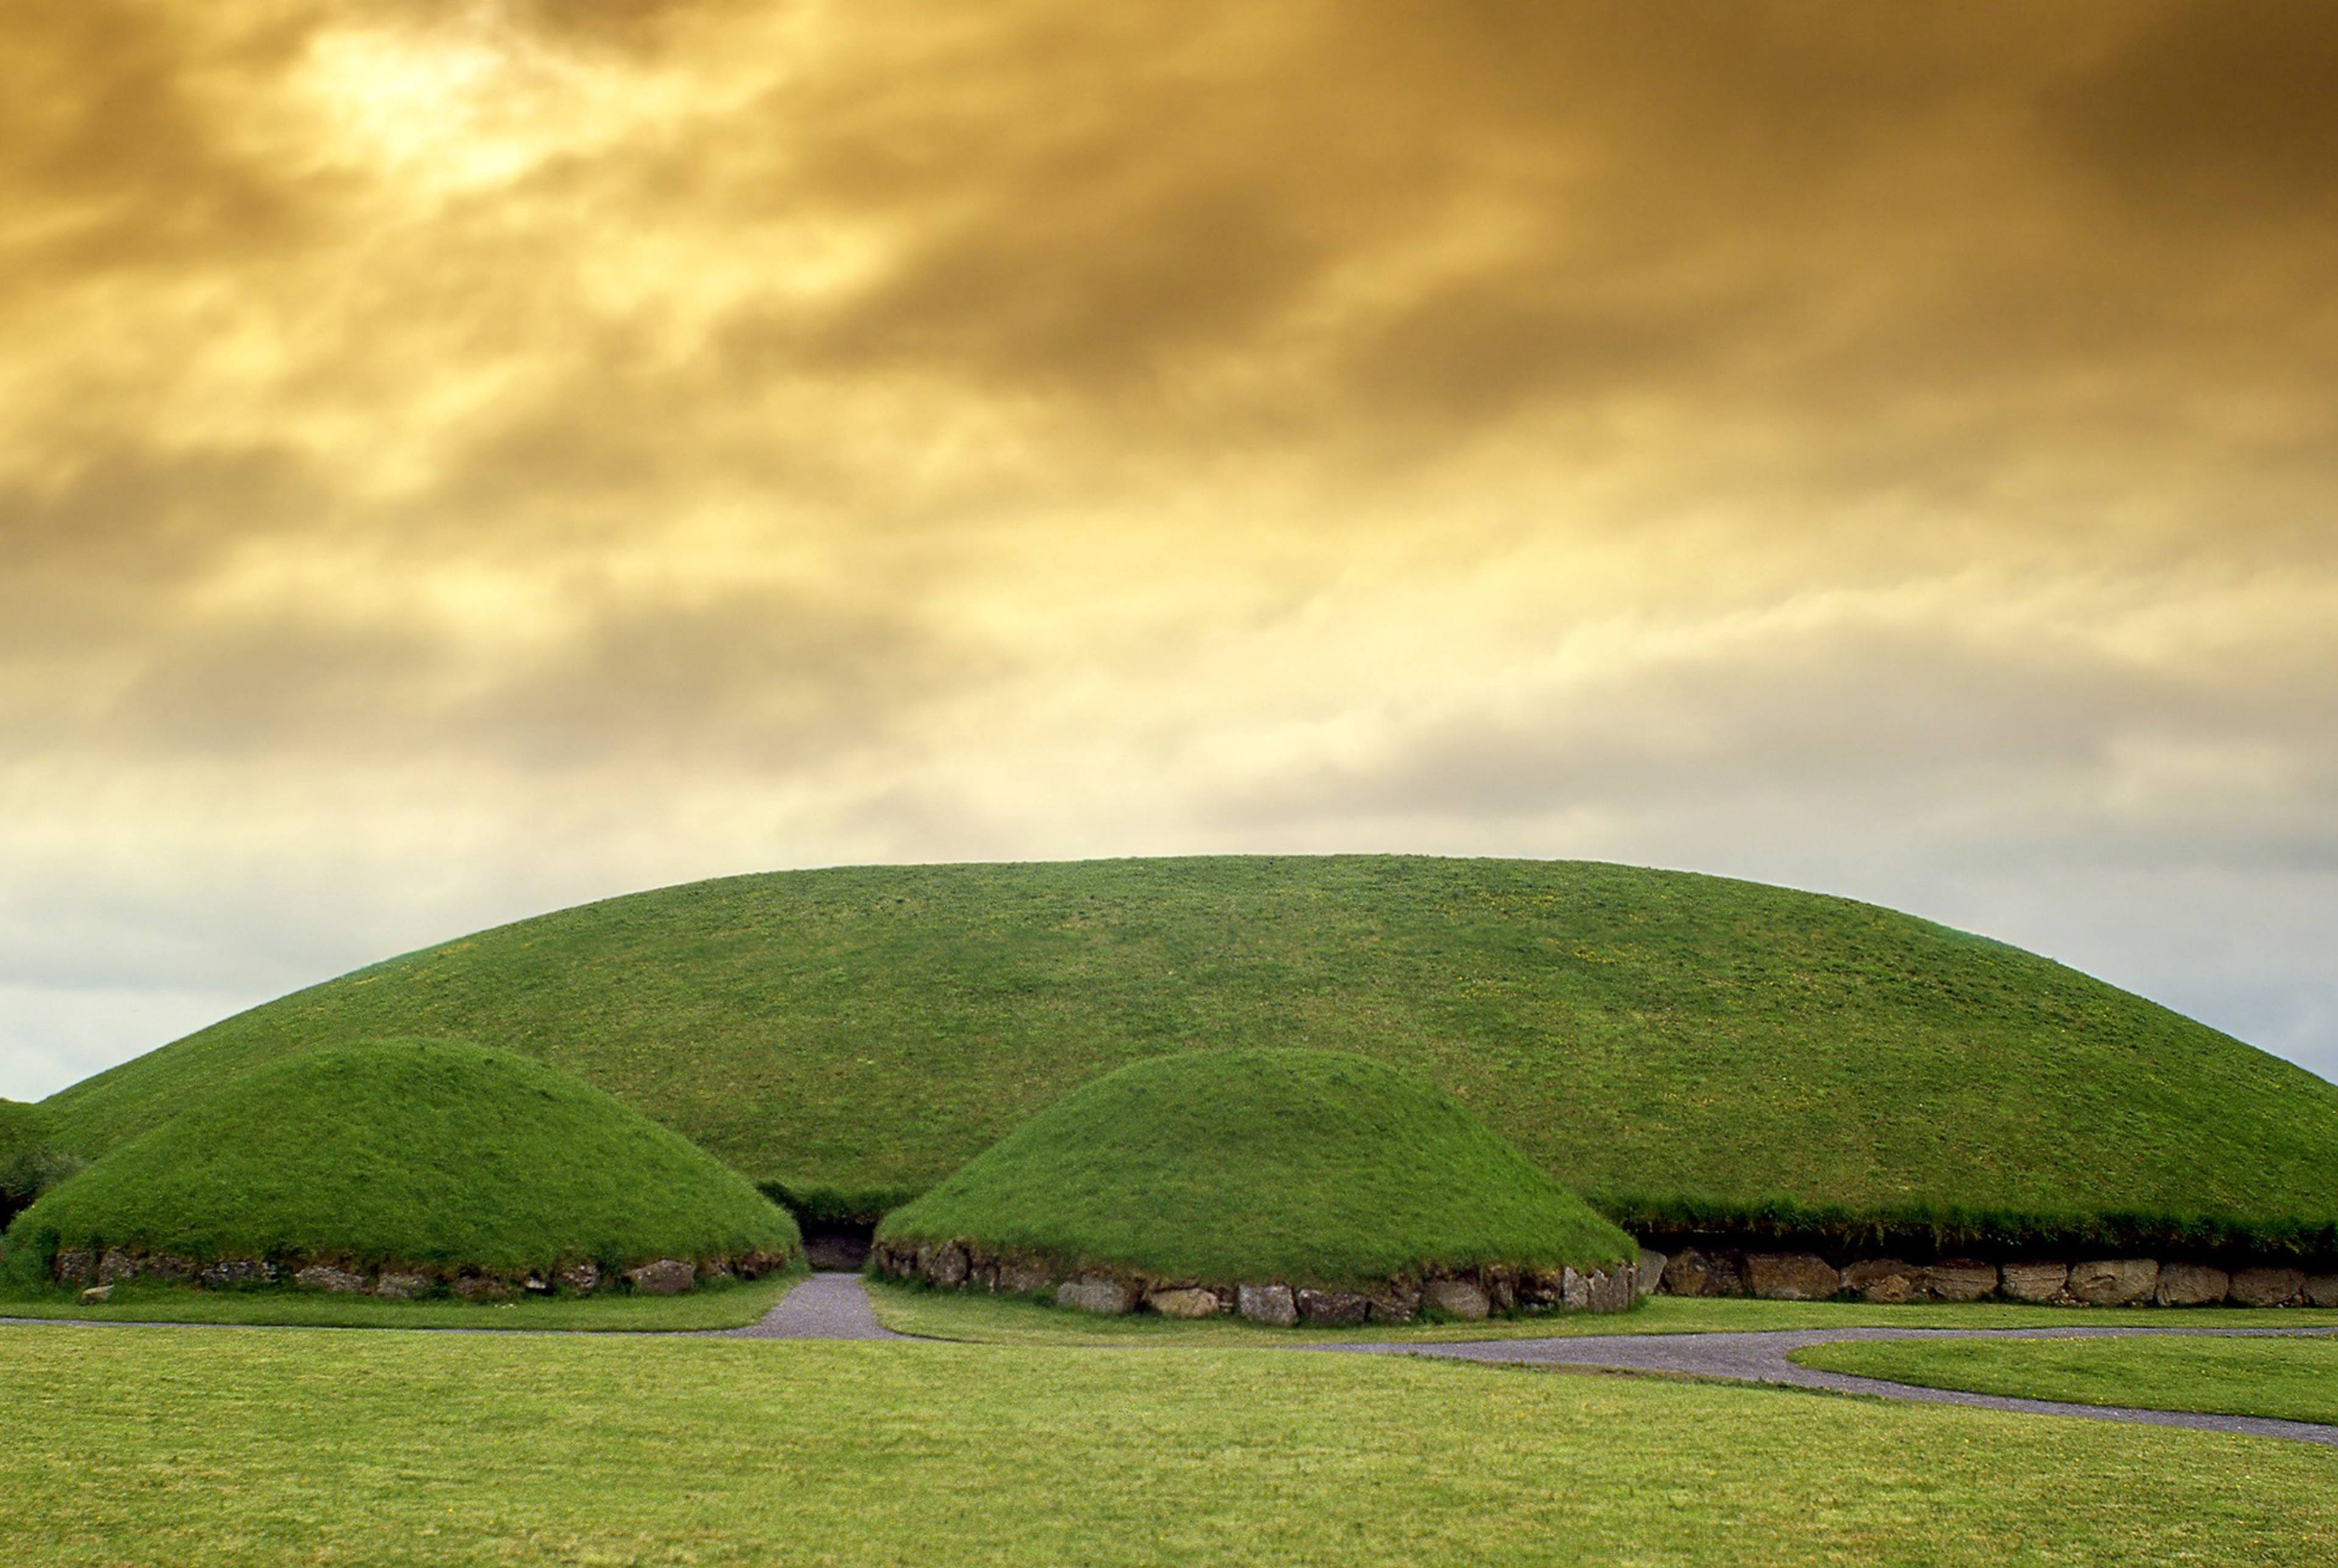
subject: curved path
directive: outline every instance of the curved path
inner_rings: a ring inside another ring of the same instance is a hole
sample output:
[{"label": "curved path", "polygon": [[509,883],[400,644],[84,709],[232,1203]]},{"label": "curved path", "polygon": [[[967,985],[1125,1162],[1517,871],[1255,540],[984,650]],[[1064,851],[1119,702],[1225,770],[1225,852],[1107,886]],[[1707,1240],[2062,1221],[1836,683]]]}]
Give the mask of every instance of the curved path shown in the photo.
[{"label": "curved path", "polygon": [[1413,1355],[1497,1364],[1572,1367],[1757,1383],[1997,1410],[2136,1423],[2301,1440],[2338,1447],[2338,1426],[2262,1417],[2102,1406],[2005,1396],[1907,1384],[1802,1367],[1789,1359],[1793,1352],[1817,1344],[1862,1340],[2094,1338],[2140,1337],[2289,1337],[2338,1334],[2330,1328],[2194,1328],[2139,1326],[1957,1329],[1856,1328],[1828,1329],[1595,1336],[1485,1341],[1383,1343],[1321,1347],[1336,1352]]}]

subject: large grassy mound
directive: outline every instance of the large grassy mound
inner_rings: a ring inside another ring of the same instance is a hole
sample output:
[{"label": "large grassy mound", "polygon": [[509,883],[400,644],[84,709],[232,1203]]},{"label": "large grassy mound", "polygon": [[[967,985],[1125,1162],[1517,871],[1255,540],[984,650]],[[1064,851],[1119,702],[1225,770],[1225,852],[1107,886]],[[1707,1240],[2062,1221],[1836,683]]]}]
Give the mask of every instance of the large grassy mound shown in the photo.
[{"label": "large grassy mound", "polygon": [[2226,1211],[2258,1218],[2338,1212],[2338,1087],[2173,1013],[2030,954],[1863,904],[1743,882],[1596,864],[1380,858],[1265,858],[841,869],[759,876],[675,887],[565,910],[388,962],[241,1014],[44,1102],[66,1146],[93,1154],[152,1127],[228,1075],[321,1040],[455,1035],[535,1055],[605,1089],[751,1174],[820,1206],[879,1206],[921,1191],[1074,1087],[1130,1061],[1195,1046],[1310,1044],[1370,1054],[1444,1087],[1531,1159],[1606,1203],[1632,1195],[1750,1205],[1775,1197],[1864,1212],[1953,1207],[2038,1214]]},{"label": "large grassy mound", "polygon": [[0,1098],[0,1227],[5,1227],[14,1215],[78,1163],[54,1148],[54,1136],[46,1113],[38,1106]]},{"label": "large grassy mound", "polygon": [[969,1240],[994,1253],[1045,1259],[1067,1269],[1095,1265],[1216,1285],[1272,1281],[1336,1286],[1469,1270],[1484,1266],[1607,1268],[1636,1256],[1631,1240],[1502,1141],[1448,1094],[1363,1056],[1308,1050],[1183,1053],[1126,1065],[1052,1105],[914,1202],[889,1214],[878,1230],[879,1242]]},{"label": "large grassy mound", "polygon": [[592,1259],[610,1268],[662,1257],[692,1259],[791,1251],[798,1240],[793,1221],[735,1171],[602,1092],[535,1061],[460,1044],[408,1041],[318,1050],[255,1068],[58,1186],[17,1217],[7,1234],[12,1272],[62,1248],[111,1247],[205,1260],[229,1257],[316,1259],[514,1272]]}]

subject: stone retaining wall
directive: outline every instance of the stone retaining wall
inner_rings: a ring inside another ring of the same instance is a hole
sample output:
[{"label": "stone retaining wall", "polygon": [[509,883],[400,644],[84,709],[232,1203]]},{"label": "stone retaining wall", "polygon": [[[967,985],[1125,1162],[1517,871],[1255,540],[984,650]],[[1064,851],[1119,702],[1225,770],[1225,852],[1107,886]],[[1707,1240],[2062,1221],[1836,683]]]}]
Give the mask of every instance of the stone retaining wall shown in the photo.
[{"label": "stone retaining wall", "polygon": [[763,1252],[696,1259],[658,1259],[612,1275],[592,1261],[577,1261],[555,1269],[516,1273],[457,1267],[389,1265],[375,1269],[347,1266],[347,1259],[226,1258],[204,1261],[171,1254],[108,1250],[60,1250],[53,1263],[52,1275],[60,1285],[105,1292],[118,1281],[142,1278],[217,1289],[286,1285],[329,1293],[408,1299],[440,1291],[472,1300],[510,1299],[525,1294],[589,1296],[622,1286],[638,1294],[676,1295],[704,1282],[734,1278],[755,1279],[787,1266],[793,1255]]},{"label": "stone retaining wall", "polygon": [[1668,1256],[1644,1246],[1641,1269],[1657,1293],[1697,1297],[1745,1297],[1785,1300],[1861,1298],[1874,1303],[1998,1300],[2080,1307],[2143,1306],[2338,1307],[2338,1269],[2277,1266],[2227,1269],[2205,1263],[2136,1259],[2029,1259],[2003,1262],[1955,1258],[1920,1264],[1888,1258],[1855,1259],[1842,1266],[1817,1254],[1722,1247],[1684,1249]]},{"label": "stone retaining wall", "polygon": [[1426,1309],[1456,1318],[1483,1318],[1495,1312],[1569,1309],[1615,1313],[1629,1307],[1638,1288],[1636,1267],[1627,1263],[1607,1270],[1535,1270],[1493,1266],[1434,1277],[1394,1279],[1365,1289],[1328,1289],[1270,1280],[1225,1284],[1105,1269],[1066,1270],[1033,1258],[997,1255],[964,1239],[942,1242],[878,1241],[870,1251],[870,1264],[889,1278],[921,1280],[940,1288],[1017,1295],[1049,1295],[1062,1306],[1110,1316],[1143,1309],[1181,1319],[1232,1315],[1265,1324],[1331,1327],[1411,1322]]}]

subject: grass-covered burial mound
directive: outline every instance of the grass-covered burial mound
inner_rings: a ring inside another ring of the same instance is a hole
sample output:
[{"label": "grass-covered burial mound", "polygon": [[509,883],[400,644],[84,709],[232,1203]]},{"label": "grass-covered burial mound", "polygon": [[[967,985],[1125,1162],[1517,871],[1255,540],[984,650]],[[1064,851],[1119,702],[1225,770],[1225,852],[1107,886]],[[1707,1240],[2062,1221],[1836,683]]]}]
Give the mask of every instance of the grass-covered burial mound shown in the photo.
[{"label": "grass-covered burial mound", "polygon": [[411,1041],[320,1049],[260,1066],[47,1192],[8,1228],[9,1273],[80,1285],[142,1275],[217,1285],[282,1282],[408,1296],[447,1287],[474,1297],[526,1289],[593,1291],[631,1273],[633,1288],[670,1293],[713,1272],[759,1273],[785,1263],[798,1248],[796,1224],[748,1181],[685,1140],[597,1090],[535,1061],[463,1044]]},{"label": "grass-covered burial mound", "polygon": [[893,1274],[1016,1293],[1054,1289],[1066,1303],[1115,1312],[1143,1303],[1180,1317],[1232,1309],[1271,1321],[1406,1319],[1425,1305],[1468,1317],[1514,1306],[1628,1306],[1635,1244],[1439,1090],[1370,1059],[1337,1052],[1272,1049],[1191,1053],[1135,1063],[1090,1083],[1034,1118],[917,1200],[889,1214],[877,1232],[877,1265]]}]

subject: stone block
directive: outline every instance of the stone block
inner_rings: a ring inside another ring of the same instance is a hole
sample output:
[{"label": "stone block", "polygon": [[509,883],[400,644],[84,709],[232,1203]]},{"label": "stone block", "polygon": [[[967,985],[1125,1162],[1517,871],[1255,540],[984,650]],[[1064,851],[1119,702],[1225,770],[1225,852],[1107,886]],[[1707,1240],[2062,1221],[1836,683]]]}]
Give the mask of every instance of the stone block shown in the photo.
[{"label": "stone block", "polygon": [[1755,1253],[1747,1255],[1744,1261],[1746,1281],[1753,1295],[1764,1299],[1807,1301],[1830,1299],[1842,1289],[1842,1274],[1822,1259],[1810,1253]]},{"label": "stone block", "polygon": [[385,1271],[376,1279],[372,1292],[378,1297],[396,1299],[410,1299],[425,1295],[433,1288],[435,1281],[432,1276],[418,1272]]},{"label": "stone block", "polygon": [[1055,1282],[1052,1271],[1043,1265],[1003,1260],[997,1267],[994,1289],[1001,1294],[1031,1295],[1050,1289]]},{"label": "stone block", "polygon": [[265,1260],[244,1258],[224,1258],[202,1268],[198,1274],[199,1282],[208,1289],[225,1289],[244,1286],[274,1284],[279,1278],[279,1271],[275,1265]]},{"label": "stone block", "polygon": [[1410,1323],[1416,1319],[1422,1298],[1420,1290],[1415,1288],[1390,1284],[1369,1291],[1370,1319],[1375,1322],[1396,1324]]},{"label": "stone block", "polygon": [[1120,1315],[1130,1311],[1134,1304],[1133,1294],[1125,1284],[1106,1277],[1086,1277],[1062,1284],[1056,1289],[1056,1300],[1058,1305],[1100,1315]]},{"label": "stone block", "polygon": [[2004,1294],[2011,1299],[2032,1303],[2048,1303],[2060,1298],[2066,1290],[2070,1272],[2068,1265],[2058,1262],[2025,1261],[2008,1263],[2002,1266],[2000,1287]]},{"label": "stone block", "polygon": [[2307,1305],[2318,1308],[2338,1308],[2338,1273],[2308,1275],[2304,1284],[2304,1293]]},{"label": "stone block", "polygon": [[1240,1315],[1247,1319],[1276,1326],[1289,1326],[1298,1321],[1295,1298],[1289,1287],[1279,1284],[1262,1285],[1242,1284],[1237,1287],[1237,1303]]},{"label": "stone block", "polygon": [[2237,1270],[2231,1277],[2229,1297],[2235,1305],[2246,1307],[2269,1307],[2284,1305],[2303,1298],[2305,1274],[2299,1269],[2260,1267]]},{"label": "stone block", "polygon": [[1857,1293],[1869,1302],[1879,1304],[1905,1304],[1923,1298],[1922,1269],[1905,1261],[1891,1259],[1856,1260],[1842,1272],[1844,1289]]},{"label": "stone block", "polygon": [[368,1280],[362,1276],[330,1265],[312,1264],[299,1269],[293,1276],[294,1283],[301,1288],[338,1294],[365,1294],[368,1289]]},{"label": "stone block", "polygon": [[2159,1306],[2189,1307],[2210,1306],[2223,1302],[2230,1288],[2230,1277],[2224,1269],[2204,1265],[2179,1262],[2162,1264],[2154,1296]]},{"label": "stone block", "polygon": [[1663,1275],[1669,1260],[1666,1254],[1642,1247],[1636,1278],[1638,1293],[1643,1295],[1655,1294],[1662,1288]]},{"label": "stone block", "polygon": [[965,1249],[954,1240],[935,1248],[926,1255],[925,1275],[935,1285],[946,1288],[956,1288],[964,1284],[969,1273],[970,1262]]},{"label": "stone block", "polygon": [[1934,1298],[1948,1301],[1966,1302],[1982,1300],[1997,1292],[2000,1281],[1999,1269],[1994,1264],[1968,1259],[1949,1259],[1927,1266],[1921,1278],[1924,1289]]},{"label": "stone block", "polygon": [[1453,1318],[1467,1320],[1483,1319],[1488,1316],[1490,1304],[1484,1291],[1473,1279],[1447,1279],[1429,1281],[1423,1290],[1423,1304]]},{"label": "stone block", "polygon": [[2125,1306],[2148,1301],[2155,1295],[2159,1269],[2156,1262],[2149,1259],[2124,1259],[2079,1262],[2070,1266],[2067,1289],[2068,1295],[2083,1304],[2094,1306]]},{"label": "stone block", "polygon": [[624,1277],[634,1291],[641,1294],[658,1296],[671,1296],[688,1292],[695,1283],[695,1269],[691,1262],[672,1259],[661,1259],[625,1271]]},{"label": "stone block", "polygon": [[1196,1288],[1180,1288],[1153,1291],[1146,1298],[1146,1304],[1156,1313],[1166,1318],[1184,1319],[1202,1319],[1214,1315],[1219,1309],[1218,1298],[1211,1291]]},{"label": "stone block", "polygon": [[1302,1289],[1295,1293],[1295,1304],[1300,1318],[1313,1327],[1353,1327],[1366,1322],[1370,1309],[1370,1298],[1361,1292],[1332,1289]]}]

